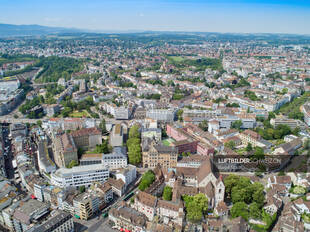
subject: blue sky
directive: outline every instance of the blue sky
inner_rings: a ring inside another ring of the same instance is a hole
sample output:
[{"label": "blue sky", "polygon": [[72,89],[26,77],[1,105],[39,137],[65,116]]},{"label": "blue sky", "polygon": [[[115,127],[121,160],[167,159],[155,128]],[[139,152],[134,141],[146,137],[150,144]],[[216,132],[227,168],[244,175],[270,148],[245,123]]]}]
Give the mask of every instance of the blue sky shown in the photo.
[{"label": "blue sky", "polygon": [[239,32],[258,33],[262,32],[271,33],[287,33],[310,34],[310,0],[251,0],[161,0],[53,0],[0,0],[0,23],[19,24],[36,24],[50,26],[72,27],[79,28],[97,30],[142,30],[187,31],[226,32]]}]

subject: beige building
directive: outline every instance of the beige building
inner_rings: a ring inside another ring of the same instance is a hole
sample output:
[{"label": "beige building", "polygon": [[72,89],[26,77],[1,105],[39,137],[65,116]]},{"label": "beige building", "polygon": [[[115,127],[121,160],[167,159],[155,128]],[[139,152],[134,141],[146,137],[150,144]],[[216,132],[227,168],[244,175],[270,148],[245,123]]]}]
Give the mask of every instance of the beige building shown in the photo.
[{"label": "beige building", "polygon": [[157,144],[153,141],[147,148],[143,150],[143,158],[142,156],[143,167],[148,168],[154,168],[159,164],[164,168],[174,168],[177,166],[177,162],[178,152],[176,148],[171,146],[166,146]]},{"label": "beige building", "polygon": [[251,130],[245,130],[245,131],[239,134],[239,136],[242,142],[242,144],[247,145],[249,143],[253,145],[255,148],[256,146],[261,147],[265,145],[260,142],[261,138],[261,136],[257,133]]},{"label": "beige building", "polygon": [[100,201],[99,197],[96,196],[92,194],[88,193],[84,193],[77,196],[73,199],[73,203],[75,215],[76,215],[82,220],[87,220],[95,213],[99,210]]},{"label": "beige building", "polygon": [[66,133],[64,134],[56,137],[54,142],[53,149],[55,163],[60,167],[67,167],[70,163],[72,160],[76,160],[78,162],[77,148],[73,139],[71,135],[70,135]]}]

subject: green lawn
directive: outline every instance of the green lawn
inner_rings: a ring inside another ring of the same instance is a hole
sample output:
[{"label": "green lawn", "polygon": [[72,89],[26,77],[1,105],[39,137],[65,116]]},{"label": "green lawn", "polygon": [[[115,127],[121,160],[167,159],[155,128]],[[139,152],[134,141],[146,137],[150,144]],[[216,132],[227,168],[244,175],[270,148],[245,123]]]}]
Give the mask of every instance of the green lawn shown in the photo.
[{"label": "green lawn", "polygon": [[175,62],[181,62],[185,59],[181,56],[171,56],[168,58]]},{"label": "green lawn", "polygon": [[162,141],[164,143],[162,144],[166,146],[170,146],[170,145],[174,140],[170,138],[166,139]]},{"label": "green lawn", "polygon": [[89,113],[85,110],[81,111],[75,111],[70,114],[69,113],[69,117],[78,118],[86,117],[90,117]]},{"label": "green lawn", "polygon": [[239,148],[241,149],[237,149],[236,152],[240,155],[242,155],[246,153],[246,148]]}]

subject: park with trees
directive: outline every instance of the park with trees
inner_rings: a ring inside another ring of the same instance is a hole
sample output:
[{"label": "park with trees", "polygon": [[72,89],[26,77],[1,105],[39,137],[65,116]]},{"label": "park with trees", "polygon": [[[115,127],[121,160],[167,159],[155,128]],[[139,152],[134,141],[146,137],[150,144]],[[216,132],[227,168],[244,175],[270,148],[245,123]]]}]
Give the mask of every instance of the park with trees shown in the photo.
[{"label": "park with trees", "polygon": [[263,183],[256,182],[252,183],[250,179],[246,177],[234,175],[233,174],[224,179],[225,188],[227,199],[231,201],[233,205],[230,211],[231,217],[234,218],[241,216],[243,218],[247,221],[250,219],[261,220],[266,224],[264,225],[251,225],[254,227],[259,229],[259,231],[267,231],[268,229],[276,219],[276,215],[268,215],[263,208],[265,200],[264,189]]},{"label": "park with trees", "polygon": [[140,129],[138,125],[135,125],[131,127],[129,131],[129,139],[128,139],[126,144],[127,146],[129,163],[135,165],[137,165],[141,163],[142,159],[142,155],[140,142],[141,142],[140,138],[140,134],[139,129]]},{"label": "park with trees", "polygon": [[148,171],[144,173],[139,184],[139,187],[138,185],[139,190],[143,191],[149,187],[155,180],[155,175],[153,171],[152,170],[148,170]]},{"label": "park with trees", "polygon": [[194,196],[184,195],[182,197],[183,201],[185,202],[186,216],[189,221],[196,223],[202,220],[203,216],[208,212],[208,198],[203,193],[199,193]]}]

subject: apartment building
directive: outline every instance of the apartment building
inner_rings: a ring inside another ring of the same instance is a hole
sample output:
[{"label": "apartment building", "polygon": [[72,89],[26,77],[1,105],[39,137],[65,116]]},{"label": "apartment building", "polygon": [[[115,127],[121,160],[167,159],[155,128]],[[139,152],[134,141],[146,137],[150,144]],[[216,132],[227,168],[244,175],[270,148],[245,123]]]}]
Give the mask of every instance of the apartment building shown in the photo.
[{"label": "apartment building", "polygon": [[162,122],[173,122],[175,118],[176,111],[171,109],[148,109],[146,113],[146,117],[149,118]]},{"label": "apartment building", "polygon": [[[92,190],[100,197],[103,202],[103,203],[107,204],[108,203],[112,200],[113,200],[113,192],[112,187],[108,182],[100,183],[99,182],[95,182],[91,187]],[[102,207],[98,207],[101,209],[102,209]]]},{"label": "apartment building", "polygon": [[152,221],[154,218],[156,212],[156,208],[157,198],[154,196],[150,194],[145,192],[139,191],[135,198],[135,202],[133,208],[142,213],[147,217],[149,221]]},{"label": "apartment building", "polygon": [[72,215],[70,213],[60,210],[56,210],[58,211],[54,211],[52,217],[50,218],[41,225],[37,226],[34,227],[26,231],[29,232],[45,232],[49,231],[58,232],[73,232],[74,230],[74,224]]},{"label": "apartment building", "polygon": [[71,135],[66,133],[64,134],[56,137],[54,141],[53,146],[54,159],[58,167],[67,167],[70,163],[73,159],[74,160],[78,162],[77,148],[75,143]]},{"label": "apartment building", "polygon": [[125,168],[121,168],[117,170],[116,169],[115,177],[116,175],[116,179],[120,179],[125,183],[125,187],[126,187],[134,181],[135,181],[136,177],[137,177],[136,172],[136,167],[133,165],[129,165]]},{"label": "apartment building", "polygon": [[204,121],[208,121],[221,115],[221,112],[218,110],[193,110],[185,109],[183,112],[183,117],[184,121],[186,124],[189,123],[198,124]]},{"label": "apartment building", "polygon": [[97,144],[102,144],[102,133],[98,128],[94,127],[90,128],[85,128],[75,131],[71,132],[70,134],[72,137],[76,146],[76,147],[85,149],[90,150],[95,148]]},{"label": "apartment building", "polygon": [[125,107],[118,107],[114,109],[114,118],[118,120],[128,120],[130,118],[131,114],[131,110],[129,108]]},{"label": "apartment building", "polygon": [[286,125],[290,127],[291,129],[295,129],[298,125],[298,124],[297,120],[280,117],[278,117],[270,120],[270,124],[274,126],[275,127],[277,127],[279,125]]},{"label": "apartment building", "polygon": [[249,143],[253,145],[254,146],[260,146],[260,142],[259,141],[261,140],[261,136],[257,133],[251,130],[247,130],[243,131],[243,132],[239,134],[240,139],[241,139],[243,144],[246,145]]},{"label": "apartment building", "polygon": [[87,220],[94,214],[99,211],[100,200],[98,196],[97,195],[86,192],[83,193],[78,195],[73,199],[74,212],[76,216],[77,217],[82,220]]},{"label": "apartment building", "polygon": [[94,164],[92,165],[76,166],[70,169],[66,168],[61,168],[56,171],[56,172],[51,174],[51,180],[52,184],[63,188],[73,186],[71,187],[85,186],[89,186],[94,182],[104,182],[108,179],[109,175],[109,171],[107,167],[105,165],[99,164]]},{"label": "apartment building", "polygon": [[42,202],[32,199],[25,199],[21,201],[20,201],[17,208],[14,211],[13,217],[12,219],[13,223],[14,231],[19,232],[23,232],[28,230],[33,224],[33,223],[37,222],[45,215],[49,212],[49,209],[50,205],[46,203]]},{"label": "apartment building", "polygon": [[102,164],[108,167],[109,169],[113,169],[124,168],[126,167],[128,163],[126,153],[126,148],[124,147],[114,147],[112,153],[106,154],[83,154],[80,160],[80,165]]},{"label": "apartment building", "polygon": [[147,219],[145,215],[131,208],[122,206],[123,207],[117,208],[118,209],[112,208],[109,212],[109,220],[114,222],[116,227],[121,231],[125,231],[126,230],[134,232],[138,232],[145,231],[147,224]]}]

